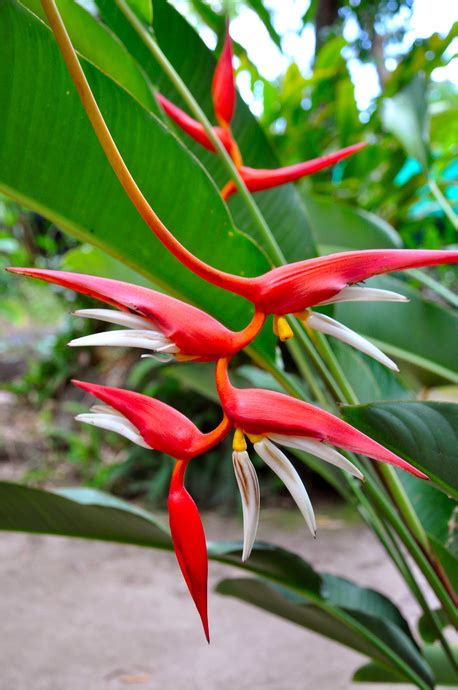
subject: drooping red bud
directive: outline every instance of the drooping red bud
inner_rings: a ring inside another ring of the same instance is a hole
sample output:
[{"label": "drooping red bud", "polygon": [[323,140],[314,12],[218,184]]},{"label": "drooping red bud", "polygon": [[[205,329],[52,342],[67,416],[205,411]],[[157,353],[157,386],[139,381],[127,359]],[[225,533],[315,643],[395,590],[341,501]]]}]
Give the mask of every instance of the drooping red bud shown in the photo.
[{"label": "drooping red bud", "polygon": [[229,27],[227,27],[226,35],[224,45],[215,70],[212,85],[212,96],[216,116],[218,120],[223,127],[229,126],[232,120],[234,112],[236,95],[235,86],[234,73],[232,64],[233,54],[232,42],[229,32]]},{"label": "drooping red bud", "polygon": [[177,460],[173,474],[168,499],[169,522],[175,553],[182,573],[200,616],[207,641],[210,642],[208,621],[207,602],[208,560],[205,533],[196,504],[184,486],[184,475],[187,463],[182,460]]}]

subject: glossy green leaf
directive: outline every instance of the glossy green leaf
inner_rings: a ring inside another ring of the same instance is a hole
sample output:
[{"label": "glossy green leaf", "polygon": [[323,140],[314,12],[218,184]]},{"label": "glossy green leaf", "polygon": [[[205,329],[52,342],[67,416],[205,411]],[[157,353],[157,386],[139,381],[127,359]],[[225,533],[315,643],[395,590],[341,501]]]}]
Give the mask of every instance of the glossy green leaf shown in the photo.
[{"label": "glossy green leaf", "polygon": [[307,213],[313,236],[321,254],[358,249],[393,248],[398,248],[402,246],[401,238],[391,225],[374,214],[354,208],[326,197],[314,194],[306,190],[300,191]]},{"label": "glossy green leaf", "polygon": [[97,490],[82,488],[62,489],[53,493],[6,482],[0,482],[0,530],[61,535],[140,545],[156,548],[171,548],[171,541],[166,530],[155,520],[151,514],[114,497]]},{"label": "glossy green leaf", "polygon": [[379,303],[342,303],[335,306],[335,317],[354,330],[370,339],[384,351],[402,364],[403,360],[426,372],[431,380],[431,375],[457,383],[458,379],[456,344],[458,340],[458,313],[426,299],[416,290],[408,286],[405,282],[393,277],[384,276],[367,282],[367,285],[391,290],[406,295],[410,300],[409,304]]},{"label": "glossy green leaf", "polygon": [[250,578],[225,579],[217,585],[217,591],[222,594],[235,597],[301,626],[314,631],[381,662],[391,668],[399,669],[403,663],[428,687],[433,687],[432,676],[428,665],[423,659],[410,635],[387,618],[356,609],[348,609],[335,604],[326,596],[317,597],[310,593],[304,596],[286,587]]},{"label": "glossy green leaf", "polygon": [[[211,97],[211,84],[216,62],[215,58],[195,31],[173,6],[164,0],[154,0],[154,32],[160,46],[212,122],[215,122]],[[288,261],[309,257],[316,254],[305,211],[299,195],[293,185],[283,187],[256,194],[255,199]],[[186,110],[185,106],[156,61],[120,12],[112,0],[97,0],[103,19],[124,43],[128,50],[143,68],[151,80],[165,96]],[[233,130],[246,164],[253,167],[272,168],[278,167],[279,163],[262,129],[242,99],[238,97],[233,126]],[[206,151],[169,122],[169,124],[183,141],[200,159],[221,188],[228,178],[216,156]],[[236,193],[230,201],[230,207],[238,227],[251,235],[263,246],[258,232],[240,197]]]},{"label": "glossy green leaf", "polygon": [[[57,5],[73,44],[77,51],[129,92],[133,96],[148,110],[158,113],[159,109],[153,94],[151,84],[144,73],[116,36],[78,3],[73,0],[58,0]],[[41,4],[40,0],[20,0],[22,4],[47,23],[47,18]],[[141,4],[143,0],[136,0]]]},{"label": "glossy green leaf", "polygon": [[392,98],[385,98],[382,102],[381,118],[385,128],[396,136],[404,148],[407,154],[419,161],[425,171],[428,167],[429,152],[428,143],[428,133],[426,89],[426,80],[418,74],[408,86],[403,89]]},{"label": "glossy green leaf", "polygon": [[[440,646],[427,646],[421,650],[433,672],[436,684],[440,687],[444,686],[456,688],[458,681],[457,675]],[[398,674],[375,663],[372,662],[359,668],[355,673],[353,677],[353,682],[376,683],[405,683],[405,680]],[[455,653],[458,664],[458,647],[455,646]]]},{"label": "glossy green leaf", "polygon": [[430,535],[434,536],[440,543],[449,548],[452,545],[453,533],[456,528],[454,521],[454,513],[458,511],[458,506],[456,501],[435,488],[430,482],[425,482],[405,472],[399,471],[398,473],[401,481],[413,507],[425,531]]},{"label": "glossy green leaf", "polygon": [[[0,131],[0,190],[50,219],[71,234],[100,248],[174,295],[188,300],[221,318],[228,326],[238,328],[246,324],[252,314],[246,302],[224,291],[211,287],[181,267],[156,239],[138,215],[111,170],[89,124],[51,33],[35,16],[11,0],[4,0],[0,6],[0,109],[3,119]],[[236,231],[215,186],[202,167],[159,120],[146,111],[124,90],[90,64],[84,63],[86,73],[115,140],[144,193],[152,202],[159,215],[180,241],[201,258],[231,272],[257,275],[268,268],[266,260],[250,239]],[[265,361],[273,357],[273,336],[265,330],[251,349]],[[17,46],[21,46],[21,59],[17,60]]]},{"label": "glossy green leaf", "polygon": [[428,474],[433,481],[446,493],[458,499],[458,459],[457,455],[458,439],[458,405],[450,403],[407,401],[403,402],[384,402],[353,406],[345,406],[342,410],[343,417],[351,424],[407,460],[415,466]]}]

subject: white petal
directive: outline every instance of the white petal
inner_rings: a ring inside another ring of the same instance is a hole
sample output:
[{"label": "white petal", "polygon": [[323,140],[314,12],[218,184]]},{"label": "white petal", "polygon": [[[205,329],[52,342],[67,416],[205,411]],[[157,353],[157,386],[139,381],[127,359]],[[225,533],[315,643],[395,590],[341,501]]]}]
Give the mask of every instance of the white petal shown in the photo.
[{"label": "white petal", "polygon": [[139,329],[147,329],[155,332],[159,335],[162,335],[161,331],[154,326],[152,322],[145,318],[126,312],[122,312],[117,310],[107,309],[82,309],[74,312],[75,316],[94,319],[130,328]]},{"label": "white petal", "polygon": [[232,455],[234,470],[242,502],[244,542],[243,548],[242,561],[244,562],[249,558],[255,539],[259,520],[260,498],[259,484],[256,472],[247,452],[245,451],[240,452],[234,451]]},{"label": "white petal", "polygon": [[306,490],[295,468],[282,451],[267,439],[262,439],[264,440],[254,443],[255,450],[264,461],[277,475],[285,485],[291,494],[303,516],[307,524],[314,537],[316,534],[316,523],[312,505]]},{"label": "white petal", "polygon": [[117,433],[123,436],[134,443],[142,447],[151,449],[150,447],[143,439],[136,428],[127,419],[120,415],[95,413],[97,414],[86,413],[78,415],[74,418],[78,421],[110,431]]},{"label": "white petal", "polygon": [[124,418],[124,415],[115,409],[108,405],[97,403],[90,407],[90,412],[94,413],[98,413],[106,415],[116,415]]},{"label": "white petal", "polygon": [[336,338],[350,345],[373,358],[394,371],[399,371],[398,366],[378,348],[369,341],[352,330],[328,316],[315,312],[309,314],[306,323],[311,328]]},{"label": "white petal", "polygon": [[406,302],[410,300],[404,295],[391,291],[367,287],[348,286],[344,288],[337,294],[328,300],[321,302],[320,305],[325,305],[339,302],[354,301],[387,301]]},{"label": "white petal", "polygon": [[93,334],[75,339],[68,343],[70,347],[89,346],[109,346],[132,347],[165,352],[179,352],[179,348],[163,335],[158,336],[153,332],[149,330],[115,330]]},{"label": "white petal", "polygon": [[347,471],[362,481],[365,477],[356,466],[334,448],[328,446],[317,440],[303,437],[283,435],[279,434],[269,434],[269,438],[275,443],[288,447],[299,449],[309,453],[329,463]]},{"label": "white petal", "polygon": [[167,363],[172,361],[175,359],[173,355],[161,352],[157,353],[159,354],[142,354],[141,357],[146,359],[148,358],[152,359],[161,363]]}]

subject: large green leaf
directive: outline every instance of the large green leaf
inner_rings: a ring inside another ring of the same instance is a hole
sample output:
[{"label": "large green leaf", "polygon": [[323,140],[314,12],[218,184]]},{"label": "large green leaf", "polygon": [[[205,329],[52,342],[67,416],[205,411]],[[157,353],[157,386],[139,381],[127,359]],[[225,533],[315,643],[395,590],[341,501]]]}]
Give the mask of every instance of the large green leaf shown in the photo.
[{"label": "large green leaf", "polygon": [[457,455],[458,439],[458,405],[450,403],[407,401],[403,402],[383,402],[353,406],[345,406],[341,412],[348,422],[406,459],[414,465],[428,474],[437,485],[448,494],[458,498],[458,459]]},{"label": "large green leaf", "polygon": [[[122,86],[146,108],[151,111],[158,113],[159,109],[150,84],[144,73],[116,36],[112,33],[74,0],[57,0],[58,8],[74,46],[77,51]],[[44,21],[48,22],[40,0],[21,0],[21,3],[32,11]]]},{"label": "large green leaf", "polygon": [[[422,649],[422,653],[432,669],[436,683],[439,687],[446,686],[457,687],[458,681],[456,672],[451,665],[450,660],[446,657],[442,648],[437,645],[430,645]],[[359,668],[355,673],[353,677],[353,682],[376,683],[405,683],[405,680],[398,674],[381,666],[376,663],[372,662]],[[455,645],[454,652],[458,664],[458,649]]]},{"label": "large green leaf", "polygon": [[147,512],[100,491],[85,488],[63,489],[54,493],[5,482],[0,482],[0,530],[62,535],[132,544],[156,548],[171,548],[171,540],[166,530]]},{"label": "large green leaf", "polygon": [[[239,596],[334,639],[390,666],[394,663],[384,651],[388,644],[394,655],[406,663],[428,683],[429,679],[428,669],[421,659],[406,623],[399,611],[388,599],[377,592],[359,587],[350,581],[327,574],[321,575],[300,557],[283,549],[266,544],[256,544],[248,563],[241,564],[241,543],[212,542],[207,545],[211,559],[255,573],[276,584],[272,585],[258,580],[228,580],[217,588],[224,593]],[[0,481],[0,530],[62,535],[132,544],[150,548],[171,549],[171,541],[167,531],[147,512],[101,492],[88,489],[65,489],[49,492]]]},{"label": "large green leaf", "polygon": [[[228,326],[241,327],[250,318],[250,308],[246,302],[224,291],[211,287],[181,267],[156,239],[140,218],[115,177],[92,131],[51,33],[35,16],[12,0],[4,0],[0,5],[0,110],[2,114],[0,133],[0,190],[52,220],[69,233],[102,249],[177,296],[183,297],[223,319]],[[83,63],[86,73],[118,146],[146,196],[172,232],[192,251],[203,259],[234,273],[258,274],[267,269],[268,263],[250,239],[237,232],[215,186],[201,165],[163,124],[139,105],[128,93],[90,64]],[[253,346],[257,354],[267,359],[273,356],[273,339],[267,330]]]},{"label": "large green leaf", "polygon": [[[209,118],[215,121],[211,99],[211,83],[216,62],[215,58],[195,31],[173,6],[164,0],[154,0],[154,31],[161,48],[182,78]],[[256,194],[255,198],[288,261],[313,256],[316,252],[304,208],[298,193],[291,184],[280,188]],[[161,92],[181,107],[186,107],[165,74],[112,0],[96,0],[103,18],[123,42]],[[238,96],[233,130],[246,164],[254,167],[271,168],[278,167],[279,163],[262,129],[243,101]],[[220,187],[227,181],[227,176],[216,156],[204,150],[176,128],[174,128],[186,144],[203,162]],[[238,227],[249,233],[262,245],[261,237],[239,195],[235,195],[229,203]]]},{"label": "large green leaf", "polygon": [[223,594],[236,597],[276,615],[314,631],[360,652],[401,673],[399,664],[403,664],[429,687],[433,687],[432,674],[410,635],[405,630],[394,623],[380,611],[375,614],[363,608],[349,608],[340,606],[340,602],[335,604],[330,596],[322,595],[318,597],[310,593],[304,596],[286,587],[250,578],[225,579],[217,585],[217,591]]},{"label": "large green leaf", "polygon": [[305,205],[313,236],[321,254],[326,254],[336,251],[344,251],[352,249],[397,248],[402,246],[401,238],[391,225],[376,215],[312,193],[304,189],[300,192]]},{"label": "large green leaf", "polygon": [[409,304],[379,303],[343,303],[335,305],[335,317],[349,327],[374,341],[378,346],[396,359],[403,360],[428,373],[449,380],[454,383],[458,382],[456,347],[458,340],[458,313],[425,299],[415,290],[398,278],[384,276],[370,281],[368,285],[395,291],[406,295],[410,300]]}]

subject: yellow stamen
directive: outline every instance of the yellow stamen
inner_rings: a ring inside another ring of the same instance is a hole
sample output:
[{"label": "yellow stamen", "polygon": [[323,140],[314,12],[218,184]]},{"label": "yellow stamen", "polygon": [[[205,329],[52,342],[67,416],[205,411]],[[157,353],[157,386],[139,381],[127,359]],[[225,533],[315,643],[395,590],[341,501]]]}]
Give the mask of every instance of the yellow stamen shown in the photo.
[{"label": "yellow stamen", "polygon": [[237,428],[234,433],[233,442],[232,446],[234,451],[238,452],[242,452],[247,450],[247,446],[245,440],[244,435],[242,430]]},{"label": "yellow stamen", "polygon": [[247,436],[252,444],[254,444],[263,440],[264,437],[261,435],[247,434]]},{"label": "yellow stamen", "polygon": [[274,316],[274,322],[273,326],[274,334],[278,336],[281,341],[284,342],[292,338],[294,334],[288,322],[284,316]]}]

